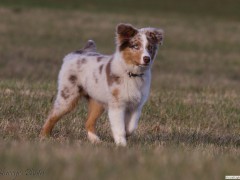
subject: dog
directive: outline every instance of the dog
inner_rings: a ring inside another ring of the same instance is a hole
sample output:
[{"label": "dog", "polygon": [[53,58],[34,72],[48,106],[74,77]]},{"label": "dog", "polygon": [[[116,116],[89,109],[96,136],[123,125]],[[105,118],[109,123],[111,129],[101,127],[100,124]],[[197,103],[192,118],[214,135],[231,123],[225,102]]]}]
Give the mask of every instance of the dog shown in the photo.
[{"label": "dog", "polygon": [[41,138],[48,137],[57,121],[63,116],[68,113],[74,108],[81,97],[86,97],[88,104],[88,115],[86,123],[86,128],[88,135],[88,139],[93,143],[99,142],[100,140],[96,133],[95,125],[97,120],[105,110],[107,110],[113,136],[116,145],[123,146],[127,145],[126,137],[130,136],[137,127],[140,116],[143,106],[147,100],[150,91],[151,75],[151,68],[157,53],[158,47],[163,44],[163,30],[155,28],[144,28],[138,29],[129,24],[117,24],[116,31],[116,52],[112,55],[103,55],[97,52],[95,42],[90,39],[84,48],[71,53],[65,56],[58,78],[58,93],[52,109],[40,133]]}]

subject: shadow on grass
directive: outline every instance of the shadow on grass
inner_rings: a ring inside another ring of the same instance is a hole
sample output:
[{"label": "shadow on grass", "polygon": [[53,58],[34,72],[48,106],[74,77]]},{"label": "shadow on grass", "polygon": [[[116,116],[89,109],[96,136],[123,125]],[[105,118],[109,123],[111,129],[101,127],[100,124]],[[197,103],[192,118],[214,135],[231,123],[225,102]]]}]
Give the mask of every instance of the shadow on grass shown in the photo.
[{"label": "shadow on grass", "polygon": [[[216,146],[229,146],[240,147],[240,135],[234,134],[218,134],[199,132],[193,131],[195,132],[175,132],[177,131],[169,132],[164,131],[160,132],[149,132],[137,134],[133,135],[128,138],[128,144],[137,145],[146,145],[146,144],[150,145],[159,143],[163,144],[172,145],[188,144],[189,145],[196,146],[201,144],[205,144],[207,145],[212,144]],[[73,141],[77,140],[84,141],[88,142],[87,136],[87,132],[82,128],[81,133],[73,132],[66,128],[61,129],[55,129],[52,133],[51,138],[60,141]],[[8,129],[4,129],[4,136],[1,136],[5,139],[22,139],[20,135],[13,129],[14,131]],[[106,130],[105,132],[99,132],[98,134],[102,142],[114,143],[113,138],[111,132]],[[37,132],[27,137],[30,139],[38,139],[41,127],[42,126],[38,126],[36,131]]]},{"label": "shadow on grass", "polygon": [[[205,144],[207,145],[212,144],[216,146],[229,146],[240,147],[240,136],[235,134],[218,134],[198,132],[194,131],[196,132],[156,132],[143,134],[139,134],[133,135],[127,138],[128,140],[128,144],[136,145],[145,144],[143,145],[148,144],[149,145],[159,143],[171,145],[187,144],[189,145],[196,146],[201,144]],[[75,140],[88,141],[87,137],[87,133],[83,130],[84,132],[78,134],[74,134],[70,132],[61,130],[62,131],[55,130],[51,136],[55,139]],[[114,143],[113,136],[112,138],[111,132],[99,132],[98,134],[102,142],[113,143]]]},{"label": "shadow on grass", "polygon": [[240,147],[240,136],[236,135],[230,135],[228,134],[224,135],[218,134],[220,135],[214,135],[210,133],[192,132],[184,133],[186,132],[163,132],[165,133],[160,133],[158,134],[154,133],[150,135],[145,135],[133,136],[129,138],[130,142],[134,144],[145,143],[147,142],[151,144],[155,144],[156,142],[160,142],[164,144],[173,144],[177,145],[183,143],[195,146],[201,144],[212,144],[218,146],[229,146]]}]

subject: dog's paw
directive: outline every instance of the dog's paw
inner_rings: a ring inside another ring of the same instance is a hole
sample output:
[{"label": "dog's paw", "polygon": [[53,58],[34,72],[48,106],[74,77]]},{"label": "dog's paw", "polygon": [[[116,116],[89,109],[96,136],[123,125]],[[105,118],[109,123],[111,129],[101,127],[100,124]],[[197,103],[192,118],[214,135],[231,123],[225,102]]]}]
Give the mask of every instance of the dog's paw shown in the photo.
[{"label": "dog's paw", "polygon": [[48,140],[49,138],[49,136],[44,136],[40,135],[39,137],[39,141],[42,142],[44,142]]},{"label": "dog's paw", "polygon": [[101,142],[100,138],[95,134],[89,131],[88,132],[88,138],[90,142],[96,144]]},{"label": "dog's paw", "polygon": [[115,142],[117,146],[126,147],[127,146],[127,142],[125,137],[117,137],[116,139],[115,137]]},{"label": "dog's paw", "polygon": [[42,142],[48,140],[50,138],[50,134],[43,131],[41,131],[39,135],[39,141]]}]

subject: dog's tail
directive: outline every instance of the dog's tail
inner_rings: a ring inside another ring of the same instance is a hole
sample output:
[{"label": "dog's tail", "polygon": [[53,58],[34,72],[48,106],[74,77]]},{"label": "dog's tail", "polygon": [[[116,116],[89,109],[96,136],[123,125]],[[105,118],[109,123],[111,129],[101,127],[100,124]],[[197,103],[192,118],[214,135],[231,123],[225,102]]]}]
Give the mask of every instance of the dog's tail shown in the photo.
[{"label": "dog's tail", "polygon": [[97,48],[95,42],[92,40],[88,40],[88,41],[83,49],[83,51],[88,52],[96,52],[97,50]]},{"label": "dog's tail", "polygon": [[88,41],[84,47],[85,48],[83,48],[79,50],[74,51],[73,53],[81,54],[85,54],[94,53],[94,54],[98,52],[96,52],[97,50],[96,45],[94,41],[92,40],[88,40]]}]

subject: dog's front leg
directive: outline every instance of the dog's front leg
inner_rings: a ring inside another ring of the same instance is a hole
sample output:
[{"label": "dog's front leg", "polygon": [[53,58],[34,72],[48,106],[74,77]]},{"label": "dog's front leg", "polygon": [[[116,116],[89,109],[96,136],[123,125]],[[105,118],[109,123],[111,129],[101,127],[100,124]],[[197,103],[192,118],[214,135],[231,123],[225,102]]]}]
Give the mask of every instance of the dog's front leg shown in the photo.
[{"label": "dog's front leg", "polygon": [[139,107],[137,108],[132,110],[127,113],[126,116],[125,123],[126,121],[126,136],[128,136],[132,135],[132,134],[136,128],[137,128],[139,119],[141,114],[141,109],[143,108]]},{"label": "dog's front leg", "polygon": [[125,114],[125,110],[124,108],[114,107],[110,107],[108,111],[109,118],[113,135],[114,139],[116,144],[120,146],[126,146],[127,144],[126,140],[125,123],[124,118]]}]

